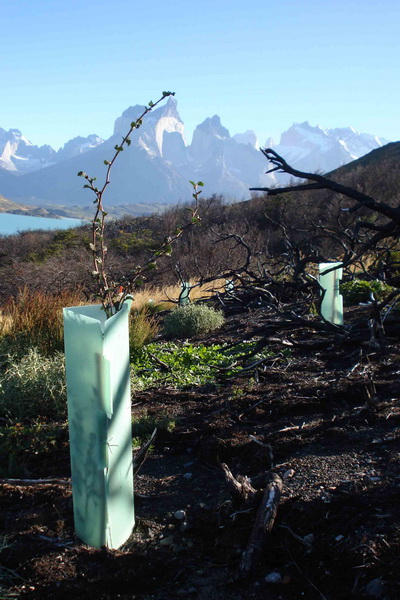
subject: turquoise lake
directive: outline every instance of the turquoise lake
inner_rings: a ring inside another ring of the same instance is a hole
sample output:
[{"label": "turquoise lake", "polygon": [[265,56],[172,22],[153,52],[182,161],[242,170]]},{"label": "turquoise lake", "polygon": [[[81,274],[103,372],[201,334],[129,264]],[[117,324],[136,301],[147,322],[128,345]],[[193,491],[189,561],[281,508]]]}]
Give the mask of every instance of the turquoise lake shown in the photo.
[{"label": "turquoise lake", "polygon": [[42,229],[46,230],[67,229],[73,227],[77,227],[85,223],[79,219],[73,219],[69,218],[57,219],[37,217],[22,215],[18,215],[7,213],[0,213],[0,235],[9,235],[28,230],[37,230]]}]

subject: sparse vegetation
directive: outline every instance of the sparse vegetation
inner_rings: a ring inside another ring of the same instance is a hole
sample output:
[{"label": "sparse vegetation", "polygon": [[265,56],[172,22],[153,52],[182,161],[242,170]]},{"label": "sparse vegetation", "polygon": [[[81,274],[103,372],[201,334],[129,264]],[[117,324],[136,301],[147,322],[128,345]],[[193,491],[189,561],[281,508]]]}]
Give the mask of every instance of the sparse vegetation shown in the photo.
[{"label": "sparse vegetation", "polygon": [[33,459],[47,457],[53,453],[57,448],[68,447],[68,428],[66,423],[52,423],[34,422],[30,424],[25,424],[18,422],[13,424],[0,427],[0,455],[2,459],[0,465],[0,477],[25,477],[29,472],[29,466]]},{"label": "sparse vegetation", "polygon": [[48,419],[65,420],[67,411],[64,360],[64,355],[59,351],[50,356],[42,356],[35,347],[27,347],[24,355],[17,357],[8,355],[2,356],[2,376],[0,380],[0,417],[11,422],[24,421],[41,418]]},{"label": "sparse vegetation", "polygon": [[164,431],[172,433],[176,426],[176,419],[172,418],[167,415],[150,415],[145,413],[139,417],[132,419],[132,431],[133,445],[139,447],[146,442],[153,432],[155,428],[160,431]]}]

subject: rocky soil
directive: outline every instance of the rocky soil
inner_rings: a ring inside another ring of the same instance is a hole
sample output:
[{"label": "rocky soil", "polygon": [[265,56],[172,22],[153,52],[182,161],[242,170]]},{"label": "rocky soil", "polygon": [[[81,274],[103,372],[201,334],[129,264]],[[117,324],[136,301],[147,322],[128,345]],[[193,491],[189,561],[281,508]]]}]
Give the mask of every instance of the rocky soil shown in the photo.
[{"label": "rocky soil", "polygon": [[[159,430],[153,449],[135,480],[137,525],[129,541],[118,551],[88,548],[74,536],[68,446],[58,448],[49,459],[31,457],[28,478],[57,478],[53,483],[2,483],[0,493],[0,528],[4,545],[0,554],[1,598],[26,597],[33,599],[105,599],[170,600],[182,599],[215,600],[298,600],[399,599],[400,521],[400,381],[400,351],[397,337],[386,337],[380,345],[372,348],[367,342],[330,344],[313,329],[275,334],[276,358],[242,377],[201,388],[182,390],[160,388],[136,394],[133,400],[134,415],[167,416],[176,424],[172,431]],[[220,464],[225,461],[234,475],[247,475],[262,494],[266,474],[273,471],[285,480],[275,522],[251,575],[243,578],[239,565],[254,524],[256,508],[241,511],[236,508]],[[234,331],[245,331],[257,315],[233,316],[217,339],[231,339]],[[290,355],[280,354],[283,347],[290,348]]]}]

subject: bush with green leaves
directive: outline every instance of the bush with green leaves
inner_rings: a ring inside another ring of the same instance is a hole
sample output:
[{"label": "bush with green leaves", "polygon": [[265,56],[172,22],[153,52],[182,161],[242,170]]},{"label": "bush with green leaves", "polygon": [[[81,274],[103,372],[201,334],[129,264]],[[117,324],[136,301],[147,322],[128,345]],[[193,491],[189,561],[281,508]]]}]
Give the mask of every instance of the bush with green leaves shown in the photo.
[{"label": "bush with green leaves", "polygon": [[[222,377],[241,373],[243,368],[252,362],[273,357],[273,353],[267,348],[254,353],[257,347],[257,341],[245,341],[231,348],[221,344],[197,345],[187,342],[163,342],[153,343],[145,347],[141,356],[136,359],[131,374],[132,389],[136,391],[167,384],[179,388],[185,388],[207,384],[214,384]],[[279,353],[284,357],[291,353],[288,349]],[[249,359],[242,360],[249,354]]]},{"label": "bush with green leaves", "polygon": [[394,288],[379,280],[368,281],[364,280],[354,279],[354,280],[342,283],[340,286],[340,291],[343,296],[344,304],[345,306],[349,306],[370,301],[371,297],[371,293],[373,293],[375,299],[379,301],[385,298]]},{"label": "bush with green leaves", "polygon": [[34,348],[30,348],[22,358],[2,357],[3,364],[0,379],[0,416],[12,421],[27,420],[40,417],[61,420],[66,419],[67,407],[64,355],[59,352],[50,357],[43,356]]},{"label": "bush with green leaves", "polygon": [[211,332],[219,328],[223,325],[225,320],[223,314],[209,306],[198,304],[190,304],[183,307],[178,307],[169,313],[165,319],[164,326],[164,332],[167,337],[182,338],[188,338],[200,334]]}]

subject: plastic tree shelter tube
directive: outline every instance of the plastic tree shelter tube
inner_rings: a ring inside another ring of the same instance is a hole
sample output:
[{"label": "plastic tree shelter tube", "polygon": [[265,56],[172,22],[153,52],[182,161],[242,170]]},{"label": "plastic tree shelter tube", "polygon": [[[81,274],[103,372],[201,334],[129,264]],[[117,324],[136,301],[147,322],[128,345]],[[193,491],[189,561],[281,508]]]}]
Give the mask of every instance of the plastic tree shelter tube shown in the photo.
[{"label": "plastic tree shelter tube", "polygon": [[121,310],[108,319],[100,306],[79,306],[64,309],[64,333],[70,440],[71,469],[75,530],[78,537],[88,545],[95,547],[119,548],[130,536],[135,523],[133,489],[131,415],[130,390],[129,334],[129,315],[131,300],[126,300],[122,306]]},{"label": "plastic tree shelter tube", "polygon": [[[343,325],[343,298],[339,292],[339,287],[342,276],[343,269],[341,267],[342,263],[338,262],[333,263],[321,263],[319,266],[319,282],[321,286],[325,291],[321,306],[321,315],[328,321],[337,325]],[[331,269],[335,269],[327,273],[325,272]]]},{"label": "plastic tree shelter tube", "polygon": [[182,282],[181,285],[181,291],[180,293],[178,302],[179,306],[185,306],[190,303],[190,296],[189,298],[191,287],[189,282]]}]

